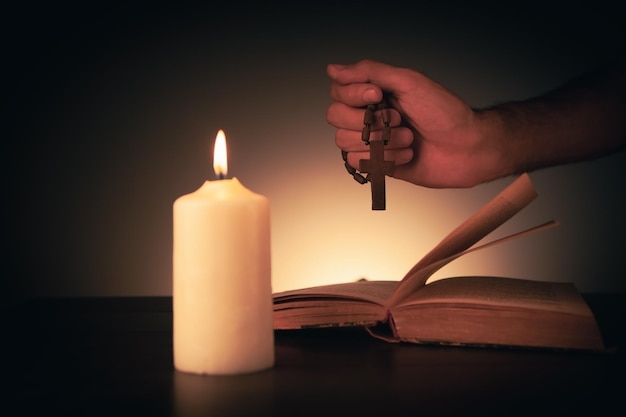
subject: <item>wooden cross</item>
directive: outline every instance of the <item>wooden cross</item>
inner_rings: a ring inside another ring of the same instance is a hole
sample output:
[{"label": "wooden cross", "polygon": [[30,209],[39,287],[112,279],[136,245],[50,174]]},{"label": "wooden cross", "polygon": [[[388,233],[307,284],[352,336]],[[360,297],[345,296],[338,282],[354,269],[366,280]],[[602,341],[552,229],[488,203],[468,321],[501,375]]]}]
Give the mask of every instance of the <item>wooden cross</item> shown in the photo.
[{"label": "wooden cross", "polygon": [[372,204],[372,210],[386,210],[386,204],[385,175],[390,175],[394,172],[395,165],[394,161],[386,161],[384,158],[384,144],[383,140],[370,140],[370,160],[360,159],[360,171],[368,173],[368,178],[371,182]]}]

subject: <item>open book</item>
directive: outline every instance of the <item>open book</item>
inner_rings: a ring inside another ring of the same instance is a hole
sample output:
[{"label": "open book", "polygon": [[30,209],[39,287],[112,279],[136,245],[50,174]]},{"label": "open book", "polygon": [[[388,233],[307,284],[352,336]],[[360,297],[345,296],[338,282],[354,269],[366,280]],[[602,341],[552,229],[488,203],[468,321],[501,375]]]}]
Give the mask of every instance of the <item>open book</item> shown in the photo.
[{"label": "open book", "polygon": [[323,327],[361,326],[374,336],[388,341],[416,343],[586,350],[604,350],[604,344],[593,313],[572,283],[542,281],[500,277],[472,276],[446,278],[427,283],[428,278],[443,266],[464,254],[547,229],[558,224],[552,221],[494,241],[474,246],[482,239],[534,200],[537,194],[528,174],[522,174],[494,198],[449,234],[408,271],[401,281],[356,281],[274,293],[274,329],[281,330]]}]

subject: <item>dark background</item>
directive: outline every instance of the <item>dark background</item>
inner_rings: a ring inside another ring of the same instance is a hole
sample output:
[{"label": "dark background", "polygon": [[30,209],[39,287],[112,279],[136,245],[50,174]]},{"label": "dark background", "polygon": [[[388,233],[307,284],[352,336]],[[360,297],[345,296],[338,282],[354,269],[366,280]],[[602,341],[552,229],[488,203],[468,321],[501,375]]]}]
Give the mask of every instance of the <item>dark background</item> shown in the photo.
[{"label": "dark background", "polygon": [[[38,296],[141,295],[171,295],[171,214],[173,200],[198,188],[205,179],[212,179],[212,145],[218,129],[225,129],[229,152],[229,176],[237,176],[246,187],[269,197],[272,205],[273,286],[276,290],[359,278],[398,279],[450,230],[510,182],[508,178],[467,190],[430,190],[388,179],[386,212],[370,211],[369,190],[356,184],[345,171],[324,113],[330,101],[325,65],[370,58],[419,69],[476,106],[527,98],[551,89],[612,56],[624,42],[623,16],[617,7],[598,2],[583,5],[517,2],[486,6],[473,2],[416,2],[409,8],[393,1],[353,3],[217,3],[207,4],[25,3],[2,7],[3,108],[2,112],[5,195],[4,304]],[[562,223],[559,228],[455,261],[440,276],[478,273],[571,281],[587,293],[625,290],[619,241],[625,235],[624,153],[592,161],[547,169],[530,174],[541,197],[496,234],[556,218]]]}]

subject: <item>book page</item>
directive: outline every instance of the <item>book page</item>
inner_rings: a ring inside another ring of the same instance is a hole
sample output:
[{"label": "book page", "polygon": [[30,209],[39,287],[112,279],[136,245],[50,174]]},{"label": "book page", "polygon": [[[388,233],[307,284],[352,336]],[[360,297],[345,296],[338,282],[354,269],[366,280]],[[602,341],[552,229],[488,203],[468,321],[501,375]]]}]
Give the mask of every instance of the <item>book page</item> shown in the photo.
[{"label": "book page", "polygon": [[450,303],[457,304],[479,304],[483,306],[490,306],[508,308],[529,308],[535,310],[547,310],[563,312],[585,316],[591,313],[572,283],[539,281],[514,278],[482,276],[463,277],[446,278],[431,283],[415,293],[403,303],[401,308],[406,308],[418,304]]},{"label": "book page", "polygon": [[325,299],[351,299],[371,302],[383,306],[397,285],[398,281],[372,281],[363,280],[352,282],[326,285],[308,288],[284,291],[273,295],[275,305],[300,299],[308,300],[317,297]]},{"label": "book page", "polygon": [[[404,279],[408,278],[414,282],[419,284],[419,287],[409,287],[412,288],[419,288],[424,287],[428,278],[438,270],[455,259],[472,252],[500,244],[504,242],[542,231],[559,225],[557,221],[552,220],[545,223],[530,228],[501,238],[466,250],[427,265],[420,269],[414,271],[412,275],[408,275]],[[416,291],[406,292],[401,292],[396,290],[393,295],[388,301],[386,305],[391,306],[397,305],[412,295]],[[405,288],[409,288],[408,284]]]},{"label": "book page", "polygon": [[425,285],[426,281],[433,273],[452,260],[460,256],[469,248],[505,222],[525,207],[538,196],[528,174],[524,173],[489,202],[445,237],[441,242],[421,259],[405,276],[400,282],[392,296],[388,301],[388,305],[393,306],[412,293]]},{"label": "book page", "polygon": [[553,282],[491,276],[467,276],[442,279],[429,283],[391,310],[395,333],[400,341],[419,343],[430,342],[460,345],[489,345],[535,347],[565,349],[604,350],[602,337],[592,312],[574,285],[567,282]]}]

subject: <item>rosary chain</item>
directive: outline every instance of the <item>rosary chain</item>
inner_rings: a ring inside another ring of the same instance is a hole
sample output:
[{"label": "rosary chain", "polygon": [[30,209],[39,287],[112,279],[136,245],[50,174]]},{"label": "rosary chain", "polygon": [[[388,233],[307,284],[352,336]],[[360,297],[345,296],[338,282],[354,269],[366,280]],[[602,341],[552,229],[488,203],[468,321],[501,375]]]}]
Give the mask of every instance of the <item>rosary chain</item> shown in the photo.
[{"label": "rosary chain", "polygon": [[[364,118],[362,133],[362,140],[366,145],[370,146],[370,138],[371,126],[373,122],[375,113],[377,111],[381,111],[381,115],[383,123],[382,134],[382,140],[384,145],[387,145],[390,139],[391,131],[389,110],[384,100],[377,104],[371,104],[366,107]],[[345,168],[349,174],[353,176],[354,180],[360,184],[364,184],[370,181],[370,174],[364,176],[354,168],[347,163],[347,152],[342,149],[341,153]]]}]

